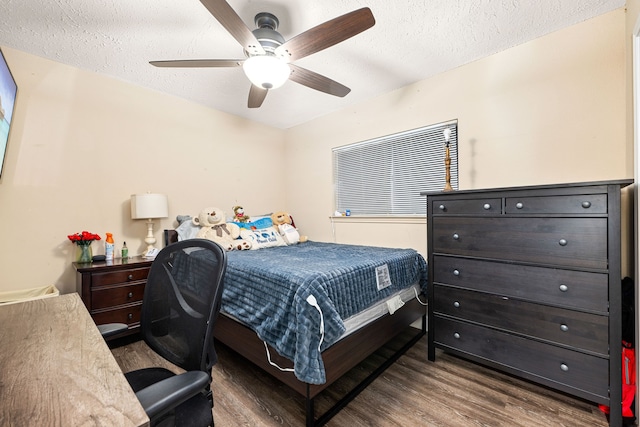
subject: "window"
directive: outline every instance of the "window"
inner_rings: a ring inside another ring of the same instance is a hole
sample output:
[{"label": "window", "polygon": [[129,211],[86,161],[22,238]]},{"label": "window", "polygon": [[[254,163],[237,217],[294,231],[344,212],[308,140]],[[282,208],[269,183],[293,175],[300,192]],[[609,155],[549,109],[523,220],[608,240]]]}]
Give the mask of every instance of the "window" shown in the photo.
[{"label": "window", "polygon": [[458,190],[457,131],[457,120],[424,127],[353,144],[333,149],[333,167],[336,209],[341,212],[350,209],[352,215],[426,215],[426,205],[424,197],[420,196],[420,192],[442,190],[445,185],[445,143],[444,130],[450,128],[451,186]]}]

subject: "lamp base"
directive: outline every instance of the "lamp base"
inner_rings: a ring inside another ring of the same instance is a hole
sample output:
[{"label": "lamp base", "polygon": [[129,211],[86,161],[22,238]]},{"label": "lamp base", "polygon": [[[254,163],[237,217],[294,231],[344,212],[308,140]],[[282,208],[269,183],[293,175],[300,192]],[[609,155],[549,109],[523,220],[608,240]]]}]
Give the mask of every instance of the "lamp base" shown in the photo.
[{"label": "lamp base", "polygon": [[152,249],[155,249],[155,246],[156,240],[153,234],[153,220],[148,218],[147,223],[147,235],[144,240],[144,241],[147,245],[147,252]]}]

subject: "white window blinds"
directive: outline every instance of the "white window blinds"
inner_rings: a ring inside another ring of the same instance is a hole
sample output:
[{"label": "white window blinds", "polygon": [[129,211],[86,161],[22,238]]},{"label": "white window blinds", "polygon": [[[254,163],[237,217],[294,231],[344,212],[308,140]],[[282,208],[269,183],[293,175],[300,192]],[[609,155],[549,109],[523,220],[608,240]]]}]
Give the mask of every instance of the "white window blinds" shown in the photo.
[{"label": "white window blinds", "polygon": [[349,209],[352,215],[426,215],[426,205],[424,197],[420,196],[421,191],[443,190],[445,183],[445,146],[444,129],[450,128],[451,184],[454,190],[458,190],[457,131],[457,120],[428,126],[333,149],[333,167],[336,210],[343,212]]}]

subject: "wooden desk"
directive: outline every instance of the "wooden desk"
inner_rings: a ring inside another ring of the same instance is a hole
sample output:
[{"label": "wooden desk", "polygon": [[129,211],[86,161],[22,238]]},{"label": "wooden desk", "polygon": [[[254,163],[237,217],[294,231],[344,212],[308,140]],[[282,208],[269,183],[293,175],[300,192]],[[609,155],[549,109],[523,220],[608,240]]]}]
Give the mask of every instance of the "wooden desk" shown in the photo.
[{"label": "wooden desk", "polygon": [[77,293],[56,297],[0,306],[0,421],[0,425],[23,426],[41,425],[58,426],[110,425],[127,426],[149,426],[149,420]]}]

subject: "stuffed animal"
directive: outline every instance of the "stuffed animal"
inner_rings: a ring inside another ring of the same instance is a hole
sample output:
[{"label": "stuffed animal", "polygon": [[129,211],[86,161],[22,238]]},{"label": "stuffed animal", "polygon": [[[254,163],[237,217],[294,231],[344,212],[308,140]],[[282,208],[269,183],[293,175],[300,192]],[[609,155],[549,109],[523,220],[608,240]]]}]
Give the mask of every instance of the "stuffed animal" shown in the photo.
[{"label": "stuffed animal", "polygon": [[238,222],[244,223],[249,221],[250,217],[247,215],[245,215],[244,210],[242,206],[235,206],[232,208],[234,212],[234,216],[233,221]]},{"label": "stuffed animal", "polygon": [[307,241],[307,236],[301,236],[298,231],[294,226],[291,216],[287,212],[281,211],[275,211],[271,216],[273,226],[281,235],[287,244],[290,245],[298,243],[302,243]]},{"label": "stuffed animal", "polygon": [[211,240],[219,244],[227,251],[236,250],[247,250],[251,248],[251,243],[243,239],[239,239],[240,231],[239,227],[235,224],[226,222],[225,214],[222,210],[215,207],[209,207],[202,210],[199,215],[192,220],[194,224],[201,227],[197,235],[198,238],[203,238]]}]

